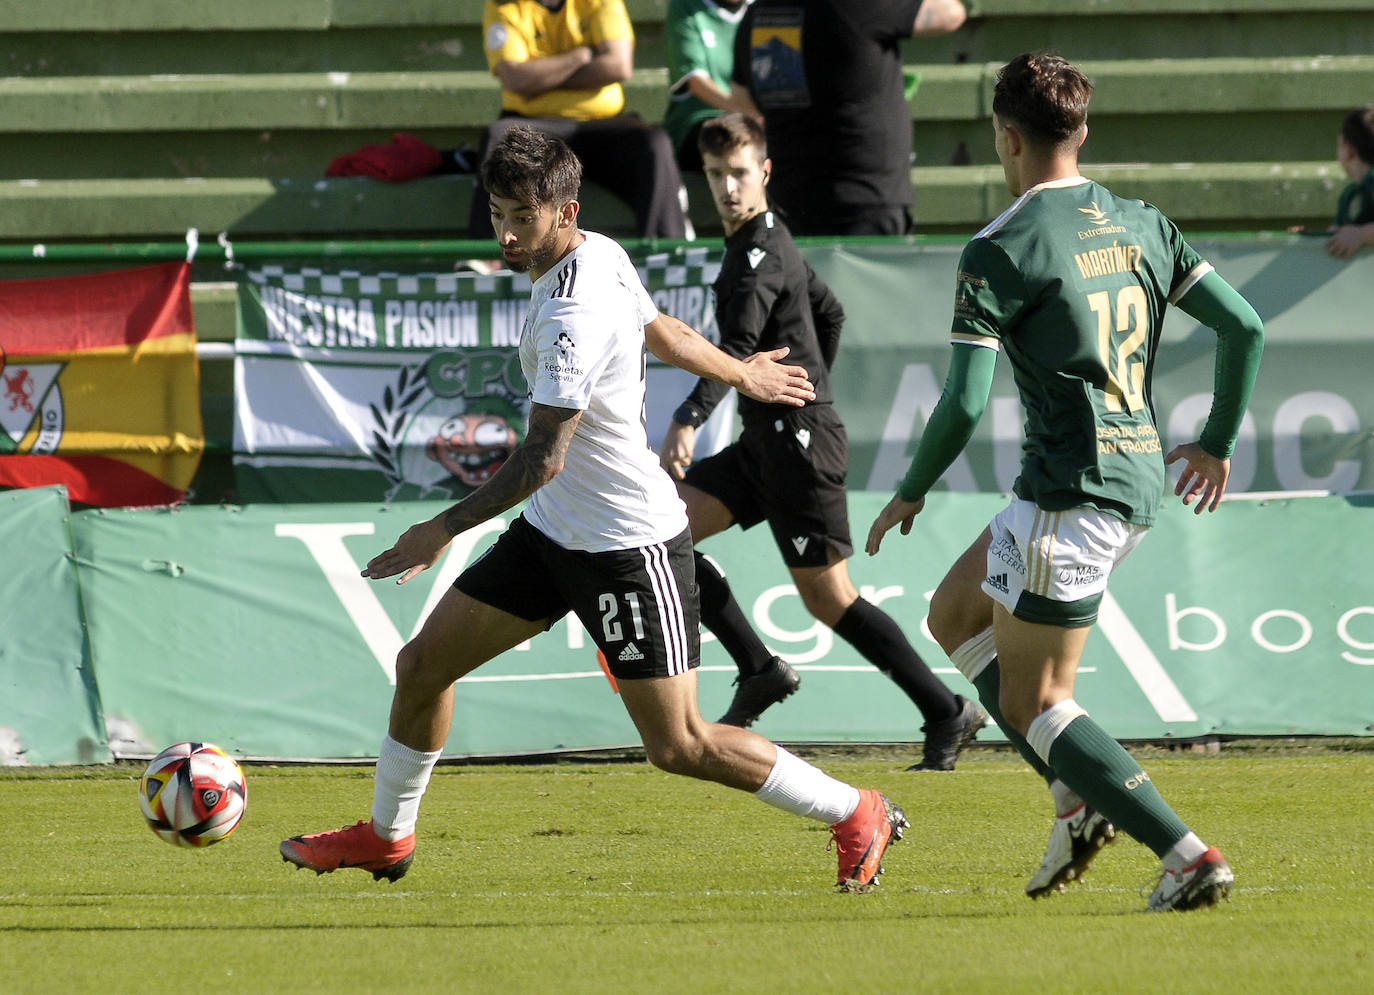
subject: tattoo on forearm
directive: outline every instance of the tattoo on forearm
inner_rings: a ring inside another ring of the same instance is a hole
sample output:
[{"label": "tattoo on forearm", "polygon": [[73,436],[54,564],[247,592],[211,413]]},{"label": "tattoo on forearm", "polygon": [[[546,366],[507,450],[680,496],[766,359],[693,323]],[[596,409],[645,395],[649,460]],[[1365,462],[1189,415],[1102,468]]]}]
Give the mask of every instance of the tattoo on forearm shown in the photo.
[{"label": "tattoo on forearm", "polygon": [[444,525],[452,536],[484,522],[519,503],[550,480],[562,467],[581,412],[571,409],[545,407],[536,405],[532,409],[525,439],[498,470],[482,485],[444,514]]}]

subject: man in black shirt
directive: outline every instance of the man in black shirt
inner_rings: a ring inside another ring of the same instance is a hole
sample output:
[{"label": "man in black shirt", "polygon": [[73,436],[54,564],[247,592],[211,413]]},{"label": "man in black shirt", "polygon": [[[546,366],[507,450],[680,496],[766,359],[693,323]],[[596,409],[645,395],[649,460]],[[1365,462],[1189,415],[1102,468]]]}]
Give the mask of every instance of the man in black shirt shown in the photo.
[{"label": "man in black shirt", "polygon": [[755,0],[736,34],[733,81],[746,89],[763,115],[772,156],[779,170],[772,194],[795,235],[900,235],[911,231],[913,126],[905,92],[900,40],[946,33],[961,27],[967,15],[960,0]]},{"label": "man in black shirt", "polygon": [[[695,543],[738,523],[745,530],[766,519],[806,608],[899,685],[926,719],[924,754],[918,769],[950,770],[959,752],[986,721],[977,704],[952,694],[924,663],[891,617],[859,596],[845,565],[852,551],[845,486],[849,450],[844,426],[835,412],[828,372],[835,358],[844,314],[839,302],[800,255],[788,230],[769,209],[765,188],[771,167],[761,126],[737,112],[704,123],[699,140],[705,173],[726,233],[725,254],[714,288],[721,350],[740,357],[761,349],[788,348],[788,361],[807,369],[817,397],[801,409],[738,398],[743,430],[738,441],[699,463],[692,461],[696,430],[727,392],[703,378],[676,412],[661,447],[660,460],[679,483]],[[698,552],[696,562],[702,621],[734,659],[740,671],[735,698],[721,722],[745,726],[796,689],[801,679],[787,663],[772,655],[750,627],[719,570]]]}]

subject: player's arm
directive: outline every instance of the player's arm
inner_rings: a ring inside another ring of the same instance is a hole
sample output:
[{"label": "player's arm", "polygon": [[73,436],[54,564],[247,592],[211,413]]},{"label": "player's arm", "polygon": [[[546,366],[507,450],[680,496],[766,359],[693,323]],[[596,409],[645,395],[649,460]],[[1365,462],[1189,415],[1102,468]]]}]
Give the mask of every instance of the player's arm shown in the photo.
[{"label": "player's arm", "polygon": [[633,43],[631,39],[620,38],[603,41],[590,47],[591,57],[589,61],[570,76],[563,84],[564,89],[598,89],[614,83],[622,83],[629,80],[633,71]]},{"label": "player's arm", "polygon": [[719,390],[721,396],[731,387],[761,402],[799,407],[816,396],[804,368],[777,362],[787,355],[787,348],[752,354],[743,360],[717,348],[688,325],[671,316],[660,314],[646,329],[646,341],[651,351],[660,359],[697,375],[702,378],[686,402],[678,408],[666,430],[660,450],[660,462],[674,478],[681,479],[691,462],[695,443],[695,431],[715,404],[702,399],[715,396],[706,389]]},{"label": "player's arm", "polygon": [[647,347],[661,360],[701,377],[721,383],[763,403],[780,404],[798,407],[815,398],[814,388],[803,368],[778,362],[789,352],[786,348],[751,354],[741,359],[718,348],[689,325],[670,315],[661,313],[645,327]]},{"label": "player's arm", "polygon": [[1212,406],[1199,440],[1175,447],[1165,458],[1166,465],[1182,460],[1186,461],[1174,490],[1187,505],[1197,500],[1196,512],[1215,511],[1225,491],[1230,465],[1230,458],[1258,372],[1263,348],[1263,323],[1252,306],[1215,271],[1208,272],[1176,302],[1179,308],[1217,332],[1218,344],[1216,352]]},{"label": "player's arm", "polygon": [[441,514],[409,528],[391,548],[370,559],[361,575],[376,580],[402,573],[397,583],[401,585],[436,562],[453,537],[513,507],[550,481],[562,470],[568,449],[582,413],[581,409],[550,406],[532,402],[525,438],[490,478],[470,494]]},{"label": "player's arm", "polygon": [[985,340],[956,341],[953,347],[951,365],[941,396],[927,423],[911,465],[892,498],[871,526],[865,548],[869,556],[878,553],[883,535],[894,526],[900,525],[902,535],[909,534],[914,517],[923,507],[926,494],[968,443],[986,407],[990,394],[997,352],[993,347],[997,340],[989,337]]},{"label": "player's arm", "polygon": [[[724,305],[717,313],[721,350],[734,357],[741,358],[756,352],[766,323],[782,287],[783,279],[781,264],[775,253],[767,253],[758,266],[741,269]],[[717,378],[701,379],[674,414],[674,424],[669,430],[676,432],[679,425],[694,429],[706,420],[728,393],[728,386]]]},{"label": "player's arm", "polygon": [[685,86],[688,92],[707,105],[725,112],[738,112],[760,120],[759,112],[746,92],[733,84],[729,91],[723,90],[707,75],[700,73],[694,73],[686,77]]},{"label": "player's arm", "polygon": [[823,360],[827,369],[831,370],[838,351],[840,337],[845,318],[843,307],[825,282],[816,275],[809,264],[803,260],[808,282],[807,288],[810,308]]},{"label": "player's arm", "polygon": [[605,4],[584,27],[588,43],[562,53],[530,57],[530,40],[521,35],[520,26],[497,10],[497,21],[506,27],[506,42],[497,50],[488,49],[487,56],[492,73],[500,79],[504,87],[524,99],[529,100],[555,89],[597,89],[630,79],[633,67],[633,30],[623,5]]}]

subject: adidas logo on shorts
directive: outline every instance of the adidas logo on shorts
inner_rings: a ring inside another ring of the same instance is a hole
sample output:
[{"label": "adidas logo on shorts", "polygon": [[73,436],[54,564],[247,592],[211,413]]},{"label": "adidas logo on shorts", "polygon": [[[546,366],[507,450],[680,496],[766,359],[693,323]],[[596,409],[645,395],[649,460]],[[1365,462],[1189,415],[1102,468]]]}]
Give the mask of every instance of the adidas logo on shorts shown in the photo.
[{"label": "adidas logo on shorts", "polygon": [[1004,593],[1009,593],[1006,573],[1000,573],[1000,574],[987,577],[985,581],[988,585]]},{"label": "adidas logo on shorts", "polygon": [[617,658],[619,662],[633,662],[645,660],[644,654],[631,642],[624,647]]}]

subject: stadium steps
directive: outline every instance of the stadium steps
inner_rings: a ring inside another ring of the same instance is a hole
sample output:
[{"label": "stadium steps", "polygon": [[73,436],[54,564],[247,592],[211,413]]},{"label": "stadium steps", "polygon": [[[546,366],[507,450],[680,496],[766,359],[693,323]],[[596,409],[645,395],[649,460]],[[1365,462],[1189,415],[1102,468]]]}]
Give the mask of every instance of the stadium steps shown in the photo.
[{"label": "stadium steps", "polygon": [[[290,73],[205,76],[44,77],[0,79],[0,129],[10,153],[0,167],[0,198],[10,210],[0,221],[0,240],[178,236],[187,226],[249,234],[329,234],[454,230],[472,181],[462,177],[430,179],[419,185],[324,180],[323,171],[331,157],[399,130],[411,130],[442,148],[477,135],[498,110],[499,92],[486,73]],[[1179,162],[1205,164],[1254,163],[1249,173],[1262,188],[1266,167],[1290,170],[1331,148],[1342,114],[1366,98],[1366,81],[1374,75],[1374,55],[1273,59],[1135,60],[1084,64],[1097,86],[1084,165],[1150,159],[1144,170]],[[961,159],[973,165],[991,165],[988,123],[996,63],[918,68],[923,79],[914,99],[918,184],[933,184],[917,208],[921,224],[966,228],[987,219],[962,192],[983,185],[983,174],[925,173]],[[1170,210],[1182,219],[1224,227],[1267,217],[1247,204],[1231,204],[1218,191],[1244,189],[1237,178],[1222,187],[1176,187]],[[667,78],[662,69],[643,69],[628,88],[630,105],[652,119]],[[1275,223],[1330,214],[1300,200],[1275,215]],[[708,202],[698,196],[694,220],[703,231],[714,227]],[[1268,207],[1275,198],[1257,190],[1244,196]]]},{"label": "stadium steps", "polygon": [[[282,177],[321,175],[331,158],[367,142],[386,141],[394,130],[411,130],[439,148],[478,143],[487,124],[499,114],[499,87],[487,72],[470,70],[449,72],[330,72],[30,77],[0,78],[0,129],[10,153],[0,165],[0,179],[199,176]],[[1374,76],[1374,55],[1266,58],[1142,59],[1082,63],[1096,87],[1085,161],[1176,161],[1305,160],[1331,149],[1342,114],[1368,99],[1368,80]],[[920,166],[995,162],[987,135],[997,63],[910,66],[921,78],[910,105],[916,128],[915,150]],[[661,119],[668,78],[664,68],[643,68],[626,84],[628,106],[647,120]]]},{"label": "stadium steps", "polygon": [[[227,73],[325,70],[484,70],[480,0],[389,0],[384,4],[354,0],[242,0],[230,5],[211,0],[147,0],[117,5],[104,0],[0,0],[0,58],[14,75],[98,75],[114,73]],[[1281,56],[1297,53],[1360,54],[1374,53],[1374,21],[1370,0],[964,0],[971,17],[957,34],[904,42],[907,62],[930,64],[1001,62],[1026,49],[1049,48],[1077,61],[1150,57]],[[637,36],[636,63],[644,67],[664,66],[664,0],[625,0]]]}]

